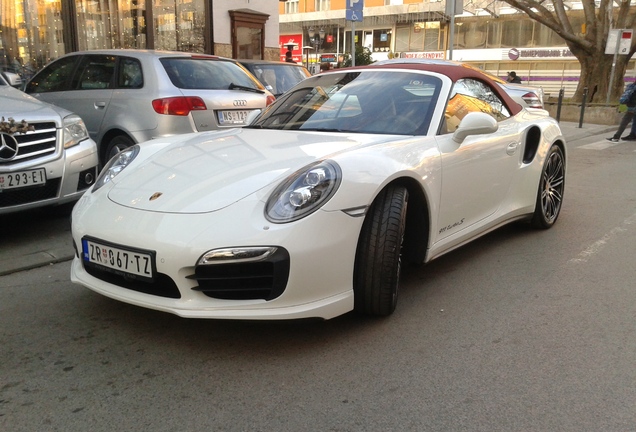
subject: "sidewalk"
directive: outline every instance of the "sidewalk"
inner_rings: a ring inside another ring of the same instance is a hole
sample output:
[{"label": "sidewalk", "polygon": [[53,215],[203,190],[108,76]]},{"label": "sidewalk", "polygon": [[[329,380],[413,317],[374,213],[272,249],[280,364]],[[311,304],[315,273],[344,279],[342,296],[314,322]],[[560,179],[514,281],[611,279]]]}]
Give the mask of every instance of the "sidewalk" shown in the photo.
[{"label": "sidewalk", "polygon": [[563,134],[568,143],[574,142],[580,139],[595,135],[609,133],[611,135],[618,129],[618,125],[600,125],[583,123],[582,128],[579,128],[578,122],[562,122],[560,124]]},{"label": "sidewalk", "polygon": [[[38,237],[37,241],[18,247],[13,247],[5,243],[0,249],[0,276],[64,261],[72,260],[74,253],[69,232],[68,236],[62,239],[54,237]],[[560,122],[561,127],[567,142],[573,142],[586,137],[602,134],[611,134],[617,129],[617,125],[605,125],[583,124],[581,129],[576,122]]]}]

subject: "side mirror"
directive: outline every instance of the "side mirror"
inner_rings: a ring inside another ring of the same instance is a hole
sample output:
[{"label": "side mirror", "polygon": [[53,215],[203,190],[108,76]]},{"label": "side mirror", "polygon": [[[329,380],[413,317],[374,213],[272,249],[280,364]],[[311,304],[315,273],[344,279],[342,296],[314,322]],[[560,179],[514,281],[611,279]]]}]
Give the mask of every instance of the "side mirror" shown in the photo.
[{"label": "side mirror", "polygon": [[259,109],[255,109],[257,110],[252,110],[248,115],[245,122],[245,125],[248,126],[252,124],[261,113],[263,111]]},{"label": "side mirror", "polygon": [[20,89],[23,83],[22,78],[18,74],[11,72],[6,71],[1,73],[10,86]]},{"label": "side mirror", "polygon": [[479,112],[473,112],[466,115],[462,120],[458,127],[453,134],[453,140],[458,143],[463,142],[466,137],[470,135],[486,134],[495,133],[498,129],[498,124],[494,118],[487,114]]}]

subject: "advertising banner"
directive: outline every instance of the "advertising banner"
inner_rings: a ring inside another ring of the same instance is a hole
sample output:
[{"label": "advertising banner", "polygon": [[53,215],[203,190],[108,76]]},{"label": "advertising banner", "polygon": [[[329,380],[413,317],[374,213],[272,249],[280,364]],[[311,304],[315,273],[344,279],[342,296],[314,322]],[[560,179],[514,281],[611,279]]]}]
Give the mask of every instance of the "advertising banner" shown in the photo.
[{"label": "advertising banner", "polygon": [[290,47],[291,49],[293,62],[300,63],[303,61],[302,42],[302,34],[293,34],[289,35],[279,35],[280,58],[281,62],[286,60],[286,53]]}]

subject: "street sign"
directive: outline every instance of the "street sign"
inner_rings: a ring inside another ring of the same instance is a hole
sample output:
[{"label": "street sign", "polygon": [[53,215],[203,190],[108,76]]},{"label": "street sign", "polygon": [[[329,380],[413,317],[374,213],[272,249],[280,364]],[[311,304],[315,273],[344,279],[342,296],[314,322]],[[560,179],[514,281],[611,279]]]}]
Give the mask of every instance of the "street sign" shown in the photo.
[{"label": "street sign", "polygon": [[633,29],[614,29],[609,31],[608,36],[607,44],[606,45],[605,54],[615,54],[624,55],[629,54],[631,46],[633,34]]},{"label": "street sign", "polygon": [[359,22],[363,21],[363,13],[362,11],[358,11],[346,9],[346,20],[349,21]]},{"label": "street sign", "polygon": [[347,7],[345,12],[345,16],[347,21],[359,22],[363,21],[363,6],[364,8],[363,0],[346,0]]}]

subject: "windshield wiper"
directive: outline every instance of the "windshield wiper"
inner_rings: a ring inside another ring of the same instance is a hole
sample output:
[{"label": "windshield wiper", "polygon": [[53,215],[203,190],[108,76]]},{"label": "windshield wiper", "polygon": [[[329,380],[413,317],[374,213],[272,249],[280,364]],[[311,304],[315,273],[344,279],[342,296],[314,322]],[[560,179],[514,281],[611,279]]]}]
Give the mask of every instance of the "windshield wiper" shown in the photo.
[{"label": "windshield wiper", "polygon": [[304,128],[299,130],[303,131],[307,131],[326,132],[350,132],[350,131],[342,129],[336,128]]},{"label": "windshield wiper", "polygon": [[229,87],[230,91],[235,89],[240,90],[249,91],[261,94],[265,94],[265,91],[258,89],[245,86],[239,85],[232,83],[230,83]]}]

